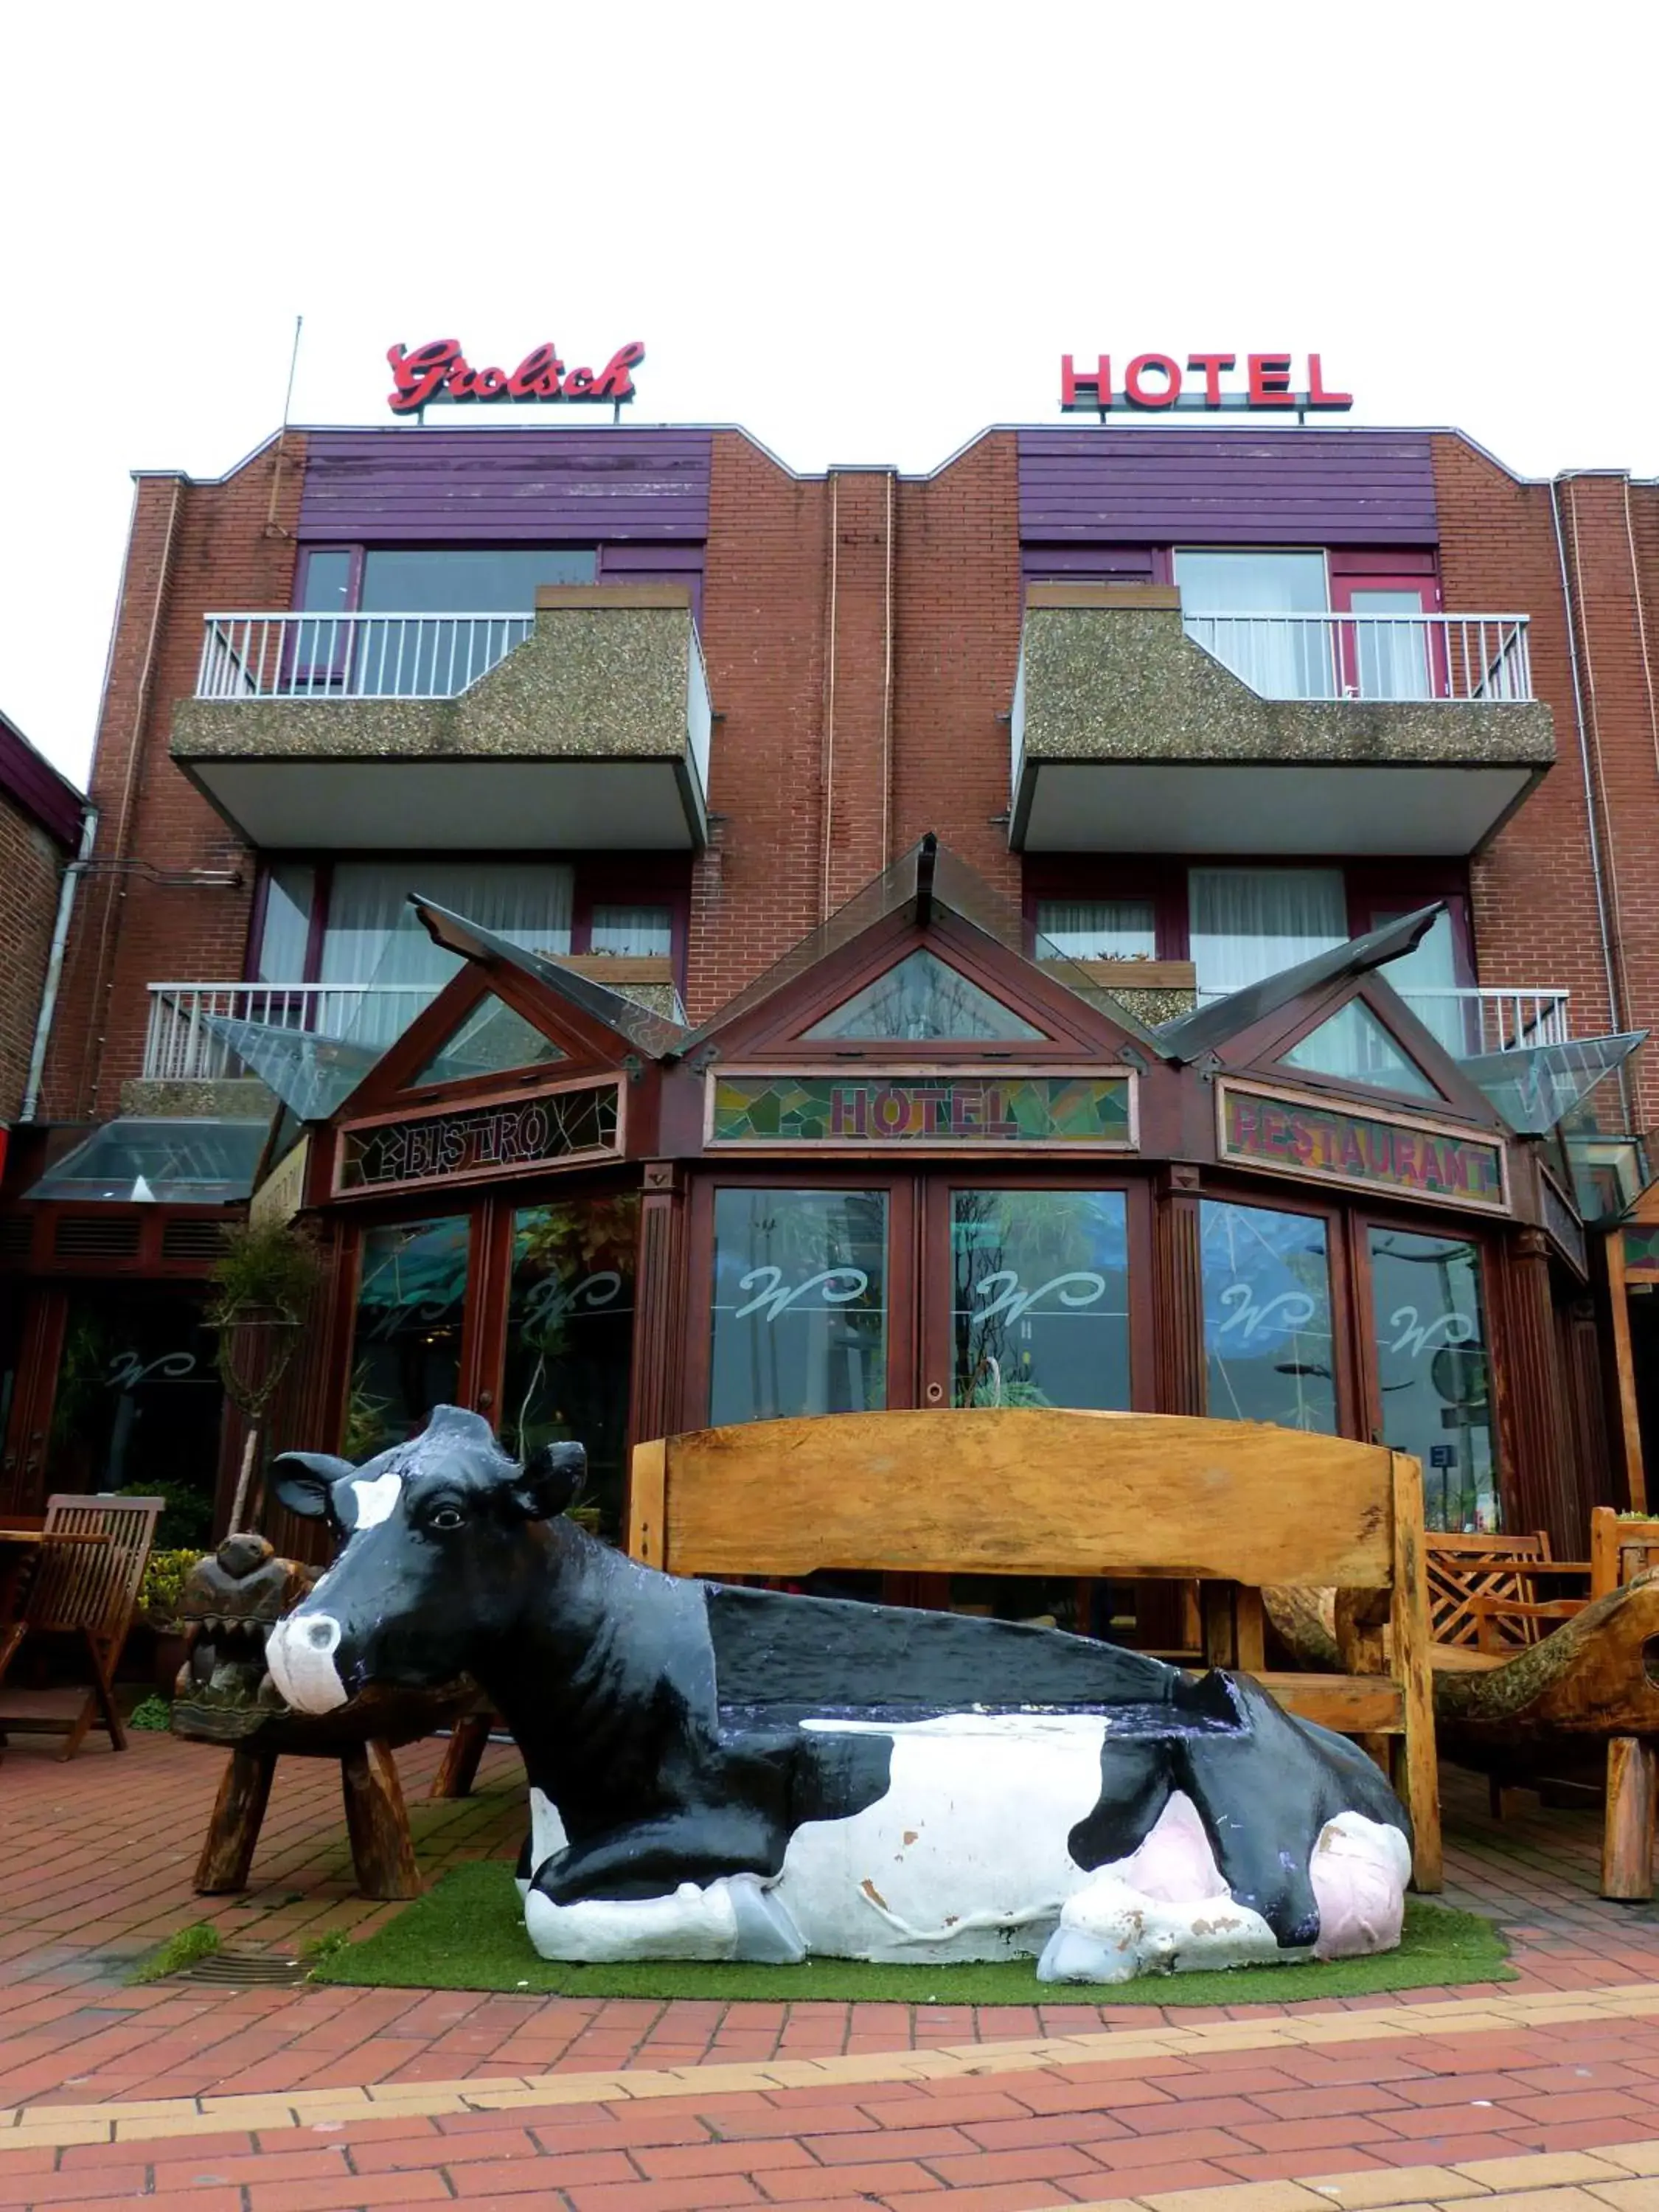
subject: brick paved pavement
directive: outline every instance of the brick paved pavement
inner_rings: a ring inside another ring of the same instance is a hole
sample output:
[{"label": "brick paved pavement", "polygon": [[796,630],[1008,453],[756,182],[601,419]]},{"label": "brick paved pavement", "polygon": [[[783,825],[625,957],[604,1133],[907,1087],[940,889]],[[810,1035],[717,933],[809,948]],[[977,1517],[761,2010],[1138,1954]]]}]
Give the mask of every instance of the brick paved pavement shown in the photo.
[{"label": "brick paved pavement", "polygon": [[[1512,1929],[1522,1978],[1491,1991],[1419,1992],[1334,2007],[986,2008],[599,2002],[466,1993],[122,1986],[119,1965],[185,1921],[210,1916],[233,1943],[287,1948],[327,1926],[369,1924],[381,1911],[348,1896],[335,1782],[320,1762],[281,1770],[252,1891],[246,1900],[195,1900],[188,1880],[218,1773],[215,1754],[149,1736],[122,1760],[95,1747],[69,1766],[20,1741],[0,1771],[0,2107],[27,2108],[0,2154],[0,2207],[92,2204],[134,2195],[246,2212],[341,2212],[373,2204],[555,2203],[565,2212],[677,2212],[677,2207],[888,2205],[948,2193],[956,2212],[1020,2212],[1028,2208],[1201,2190],[1209,2212],[1278,2212],[1280,2200],[1214,2195],[1261,2181],[1345,2176],[1321,2201],[1364,2204],[1510,2193],[1483,2161],[1520,2159],[1541,2212],[1657,2212],[1659,2160],[1607,2167],[1607,2146],[1659,2140],[1659,1916],[1595,1898],[1596,1816],[1531,1811],[1497,1828],[1468,1778],[1447,1775],[1451,1899],[1495,1912]],[[403,1755],[423,1866],[517,1847],[516,1759],[491,1751],[479,1796],[459,1806],[422,1803],[436,1747]],[[1572,2172],[1539,2162],[1553,2153],[1602,2158]],[[1460,2169],[1417,2187],[1419,2166]]]}]

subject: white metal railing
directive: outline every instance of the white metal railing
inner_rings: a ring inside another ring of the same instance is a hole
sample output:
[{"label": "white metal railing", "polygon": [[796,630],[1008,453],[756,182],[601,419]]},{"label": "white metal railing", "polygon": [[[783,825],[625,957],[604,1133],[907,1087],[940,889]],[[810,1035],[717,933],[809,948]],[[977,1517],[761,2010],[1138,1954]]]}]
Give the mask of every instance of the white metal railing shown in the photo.
[{"label": "white metal railing", "polygon": [[[1570,993],[1564,990],[1475,987],[1395,987],[1401,998],[1453,1059],[1463,1058],[1570,1042]],[[1364,1079],[1367,1031],[1357,1028],[1341,1047],[1353,1055],[1352,1075]],[[1200,988],[1194,994],[1199,1005],[1207,1005],[1231,995],[1229,991]]]},{"label": "white metal railing", "polygon": [[389,1045],[437,994],[438,984],[376,985],[160,982],[150,984],[143,1079],[154,1081],[216,1080],[245,1073],[246,1066],[217,1025],[222,1020],[240,1021],[380,1048]]},{"label": "white metal railing", "polygon": [[331,615],[293,612],[207,615],[195,696],[210,700],[417,698],[453,697],[468,689],[532,634],[534,613],[357,613]]},{"label": "white metal railing", "polygon": [[1532,701],[1528,616],[1473,615],[1225,612],[1184,613],[1185,634],[1261,696],[1271,699],[1393,702],[1523,702]]},{"label": "white metal railing", "polygon": [[1570,1042],[1569,993],[1564,990],[1526,990],[1486,987],[1412,987],[1401,988],[1400,994],[1413,1012],[1455,1059]]}]

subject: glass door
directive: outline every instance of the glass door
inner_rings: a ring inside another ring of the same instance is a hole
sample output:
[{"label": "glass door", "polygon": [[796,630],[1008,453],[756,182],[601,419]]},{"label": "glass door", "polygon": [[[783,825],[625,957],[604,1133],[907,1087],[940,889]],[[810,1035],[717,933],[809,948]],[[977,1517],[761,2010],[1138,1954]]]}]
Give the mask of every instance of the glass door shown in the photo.
[{"label": "glass door", "polygon": [[1481,1249],[1467,1239],[1373,1224],[1367,1232],[1374,1365],[1382,1441],[1419,1459],[1422,1468],[1427,1525],[1456,1533],[1497,1529],[1500,1517]]},{"label": "glass door", "polygon": [[910,1180],[868,1177],[854,1185],[816,1186],[783,1176],[769,1184],[731,1183],[713,1189],[708,1267],[693,1276],[711,1282],[705,1403],[711,1425],[873,1410],[914,1402],[914,1333],[908,1252],[912,1200]]},{"label": "glass door", "polygon": [[1431,580],[1337,578],[1332,580],[1334,611],[1353,617],[1338,625],[1337,662],[1342,695],[1363,701],[1413,701],[1448,696],[1448,672],[1443,640],[1431,617],[1437,607],[1436,586]]},{"label": "glass door", "polygon": [[[1122,1189],[1054,1189],[945,1186],[942,1182],[929,1189],[930,1208],[945,1236],[934,1233],[923,1322],[928,1349],[927,1400],[961,1407],[1061,1407],[1124,1410],[1132,1404],[1127,1194]],[[948,1262],[941,1270],[939,1244],[947,1238]]]}]

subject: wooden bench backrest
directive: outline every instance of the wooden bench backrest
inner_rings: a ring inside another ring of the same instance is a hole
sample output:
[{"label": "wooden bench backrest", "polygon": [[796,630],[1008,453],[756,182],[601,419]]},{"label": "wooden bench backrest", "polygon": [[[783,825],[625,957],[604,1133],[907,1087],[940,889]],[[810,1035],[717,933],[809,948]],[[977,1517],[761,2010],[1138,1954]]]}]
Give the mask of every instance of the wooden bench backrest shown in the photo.
[{"label": "wooden bench backrest", "polygon": [[681,1574],[801,1577],[820,1569],[1231,1580],[1253,1588],[1291,1582],[1389,1590],[1396,1582],[1396,1502],[1403,1485],[1420,1528],[1420,1481],[1416,1462],[1383,1448],[1245,1422],[1051,1409],[983,1409],[849,1414],[758,1423],[690,1432],[635,1448],[629,1537],[632,1556]]},{"label": "wooden bench backrest", "polygon": [[1594,1508],[1591,1516],[1591,1597],[1601,1597],[1659,1564],[1659,1518],[1621,1516],[1611,1507]]},{"label": "wooden bench backrest", "polygon": [[[1480,1642],[1480,1622],[1473,1602],[1476,1598],[1529,1605],[1536,1601],[1536,1584],[1528,1568],[1551,1559],[1550,1540],[1547,1533],[1464,1534],[1431,1531],[1424,1539],[1431,1633],[1436,1644],[1476,1647]],[[1509,1641],[1528,1644],[1537,1641],[1540,1628],[1535,1620],[1517,1618]]]}]

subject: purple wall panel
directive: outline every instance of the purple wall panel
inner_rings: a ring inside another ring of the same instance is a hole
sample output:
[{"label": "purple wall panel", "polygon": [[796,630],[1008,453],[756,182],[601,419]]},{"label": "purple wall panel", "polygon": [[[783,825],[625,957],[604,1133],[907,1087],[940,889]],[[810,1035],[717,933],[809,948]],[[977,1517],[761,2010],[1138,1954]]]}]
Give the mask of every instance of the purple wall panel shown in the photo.
[{"label": "purple wall panel", "polygon": [[1264,433],[1231,429],[1100,428],[1024,429],[1018,434],[1022,541],[1030,545],[1104,541],[1151,544],[1434,544],[1438,538],[1431,446],[1426,435],[1400,433],[1289,428]]},{"label": "purple wall panel", "polygon": [[1067,543],[1054,545],[1027,544],[1022,547],[1022,575],[1024,582],[1069,580],[1089,581],[1154,582],[1158,577],[1153,548],[1149,544],[1126,546]]},{"label": "purple wall panel", "polygon": [[713,437],[707,430],[452,430],[397,428],[380,430],[313,431],[309,435],[298,535],[307,541],[432,543],[678,541],[699,544],[708,535]]}]

